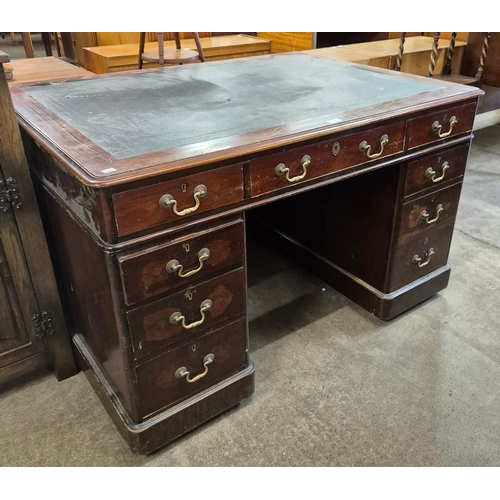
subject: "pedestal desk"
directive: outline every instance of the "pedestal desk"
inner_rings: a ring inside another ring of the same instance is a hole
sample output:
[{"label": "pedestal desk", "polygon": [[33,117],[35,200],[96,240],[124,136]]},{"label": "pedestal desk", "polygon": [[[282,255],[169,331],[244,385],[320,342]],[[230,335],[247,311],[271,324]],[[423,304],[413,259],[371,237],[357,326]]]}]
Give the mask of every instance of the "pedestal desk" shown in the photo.
[{"label": "pedestal desk", "polygon": [[30,164],[42,187],[70,312],[70,326],[79,360],[123,437],[136,453],[149,453],[250,396],[254,390],[254,369],[248,354],[245,239],[247,228],[277,244],[284,252],[379,318],[388,320],[447,287],[450,269],[447,259],[480,90],[299,53],[277,55],[109,75],[44,85],[12,87],[13,98]]}]

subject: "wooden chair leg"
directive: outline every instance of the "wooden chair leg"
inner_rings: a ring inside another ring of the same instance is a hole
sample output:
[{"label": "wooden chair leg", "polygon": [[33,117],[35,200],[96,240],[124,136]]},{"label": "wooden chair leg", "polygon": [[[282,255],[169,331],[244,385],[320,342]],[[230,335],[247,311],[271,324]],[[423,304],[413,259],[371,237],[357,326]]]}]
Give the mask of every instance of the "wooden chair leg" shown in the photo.
[{"label": "wooden chair leg", "polygon": [[181,49],[180,33],[178,32],[174,32],[174,36],[176,45],[176,49],[179,50]]},{"label": "wooden chair leg", "polygon": [[197,49],[198,53],[199,53],[200,59],[203,62],[205,62],[205,58],[199,35],[198,35],[197,31],[196,33],[193,33],[193,35]]},{"label": "wooden chair leg", "polygon": [[34,53],[31,36],[29,32],[23,32],[21,33],[22,41],[25,52],[27,58],[34,58]]},{"label": "wooden chair leg", "polygon": [[446,63],[442,71],[443,75],[451,75],[452,70],[451,66],[454,53],[455,43],[457,35],[457,32],[452,32],[449,46],[446,57]]},{"label": "wooden chair leg", "polygon": [[485,33],[479,65],[475,78],[477,79],[479,84],[481,80],[484,69],[484,66],[486,61],[487,53],[489,46],[489,42],[491,35],[490,33]]},{"label": "wooden chair leg", "polygon": [[441,32],[435,32],[434,36],[431,54],[431,59],[429,65],[429,72],[428,76],[433,77],[434,72],[437,59],[438,51],[438,45]]},{"label": "wooden chair leg", "polygon": [[164,66],[164,33],[162,32],[158,32],[158,42],[159,66]]},{"label": "wooden chair leg", "polygon": [[401,71],[403,53],[404,51],[404,46],[406,34],[406,32],[402,32],[400,35],[399,47],[398,50],[397,65],[396,69],[397,71]]},{"label": "wooden chair leg", "polygon": [[142,69],[143,66],[142,55],[144,53],[145,41],[146,32],[142,32],[140,33],[139,48],[138,65],[138,69]]}]

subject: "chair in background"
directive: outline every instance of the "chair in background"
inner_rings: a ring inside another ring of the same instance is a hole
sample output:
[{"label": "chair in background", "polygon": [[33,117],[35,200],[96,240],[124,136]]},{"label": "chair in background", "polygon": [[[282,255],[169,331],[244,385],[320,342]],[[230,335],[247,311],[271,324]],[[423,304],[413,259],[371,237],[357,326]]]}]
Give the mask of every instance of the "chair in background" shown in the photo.
[{"label": "chair in background", "polygon": [[161,66],[168,64],[181,64],[194,62],[196,61],[205,62],[205,58],[198,33],[192,32],[196,44],[197,50],[189,49],[182,49],[181,44],[180,33],[173,33],[176,45],[175,49],[164,49],[164,32],[158,33],[158,50],[152,50],[144,52],[146,33],[141,31],[140,35],[138,68],[142,70],[143,62],[155,63]]},{"label": "chair in background", "polygon": [[[434,33],[429,65],[428,76],[434,78],[462,84],[480,87],[491,35],[490,33],[484,33],[483,44],[477,70],[475,76],[468,76],[460,74],[452,74],[452,61],[454,53],[457,32],[452,32],[446,55],[446,59],[441,74],[437,75],[434,74],[438,55],[438,48],[441,32]],[[404,50],[404,46],[406,33],[402,32],[400,35],[398,55],[396,65],[396,69],[400,72]]]}]

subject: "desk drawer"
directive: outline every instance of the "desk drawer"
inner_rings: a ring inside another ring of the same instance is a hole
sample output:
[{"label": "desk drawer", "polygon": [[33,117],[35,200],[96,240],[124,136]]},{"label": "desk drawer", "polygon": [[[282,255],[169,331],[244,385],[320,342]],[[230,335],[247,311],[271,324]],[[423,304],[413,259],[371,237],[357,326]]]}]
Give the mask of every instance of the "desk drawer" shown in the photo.
[{"label": "desk drawer", "polygon": [[443,150],[436,154],[430,155],[408,162],[405,186],[405,196],[409,195],[422,190],[434,187],[438,187],[443,183],[453,179],[457,179],[463,175],[465,168],[469,150],[469,142],[458,146]]},{"label": "desk drawer", "polygon": [[[161,409],[165,408],[190,397],[208,388],[245,368],[247,361],[247,344],[244,319],[241,319],[231,324],[181,345],[159,357],[136,368],[137,377],[142,406],[143,417],[147,417]],[[199,380],[192,380],[204,374]],[[190,373],[185,376],[185,370]]]},{"label": "desk drawer", "polygon": [[171,222],[189,218],[193,215],[220,208],[241,201],[243,197],[243,176],[242,165],[233,165],[183,177],[176,179],[114,194],[113,199],[118,235],[121,237]]},{"label": "desk drawer", "polygon": [[246,306],[245,275],[243,268],[239,268],[219,277],[198,284],[164,298],[130,311],[127,314],[135,359],[139,359],[154,355],[164,347],[205,330],[212,329],[224,321],[237,316],[245,314]]},{"label": "desk drawer", "polygon": [[399,248],[396,252],[391,283],[391,292],[401,287],[424,276],[429,273],[445,265],[447,262],[454,224],[451,223],[447,225],[435,230],[427,232],[411,240]]},{"label": "desk drawer", "polygon": [[195,233],[164,244],[156,245],[152,248],[135,253],[118,256],[126,304],[131,305],[166,292],[172,288],[189,285],[232,265],[243,265],[245,252],[244,231],[244,224],[242,218],[227,224]]},{"label": "desk drawer", "polygon": [[408,120],[408,137],[407,141],[409,150],[430,143],[471,131],[473,124],[476,111],[476,103],[470,103],[470,104],[448,108]]},{"label": "desk drawer", "polygon": [[399,244],[402,244],[410,238],[421,232],[443,225],[455,218],[458,209],[458,205],[462,186],[461,182],[452,186],[436,191],[403,205],[399,239]]},{"label": "desk drawer", "polygon": [[[251,197],[257,196],[302,183],[312,179],[354,166],[402,152],[404,147],[404,121],[385,125],[364,131],[277,153],[257,159],[251,162],[250,168],[251,188]],[[380,142],[384,142],[383,150]]]}]

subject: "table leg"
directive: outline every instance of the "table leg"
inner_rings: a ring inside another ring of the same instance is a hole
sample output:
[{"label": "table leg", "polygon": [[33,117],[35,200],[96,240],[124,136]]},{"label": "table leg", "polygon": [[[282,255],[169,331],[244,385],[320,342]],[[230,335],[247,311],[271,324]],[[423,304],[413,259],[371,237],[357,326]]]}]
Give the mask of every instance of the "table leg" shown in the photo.
[{"label": "table leg", "polygon": [[44,32],[42,33],[41,34],[42,40],[44,44],[45,52],[48,57],[54,55],[52,54],[51,37],[51,33],[49,32]]}]

